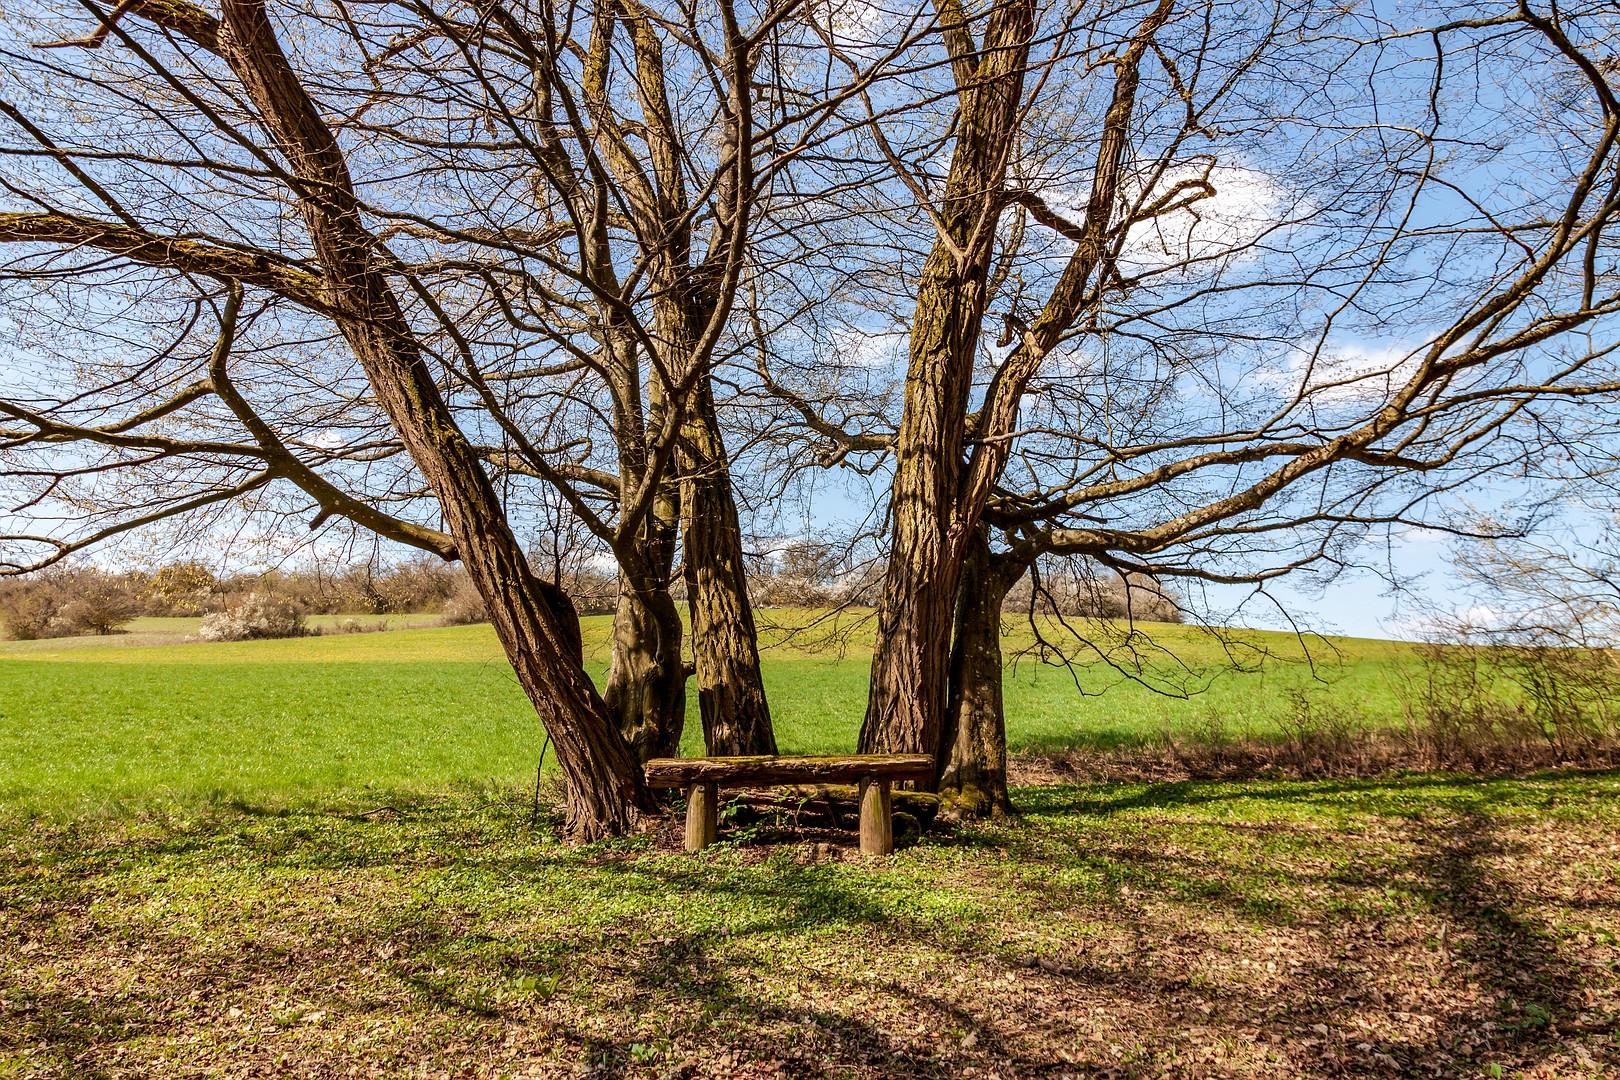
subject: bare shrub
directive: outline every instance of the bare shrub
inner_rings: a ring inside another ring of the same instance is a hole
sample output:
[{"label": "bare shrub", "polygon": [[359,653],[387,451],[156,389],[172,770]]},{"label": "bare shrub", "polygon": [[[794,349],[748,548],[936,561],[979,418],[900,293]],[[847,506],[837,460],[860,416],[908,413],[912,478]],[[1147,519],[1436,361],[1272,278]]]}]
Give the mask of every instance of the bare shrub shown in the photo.
[{"label": "bare shrub", "polygon": [[1434,767],[1481,767],[1505,757],[1526,760],[1550,756],[1560,760],[1582,758],[1616,740],[1614,702],[1620,699],[1620,668],[1611,649],[1542,644],[1504,644],[1431,642],[1418,647],[1418,665],[1401,690],[1402,704],[1407,720],[1407,735],[1425,754]]},{"label": "bare shrub", "polygon": [[225,611],[204,616],[198,635],[201,640],[217,642],[298,637],[305,635],[304,611],[296,602],[284,596],[256,592],[250,594]]},{"label": "bare shrub", "polygon": [[0,628],[4,628],[5,636],[14,640],[31,640],[64,635],[69,632],[55,619],[62,603],[50,581],[36,580],[6,582],[0,589]]},{"label": "bare shrub", "polygon": [[483,599],[469,579],[464,579],[461,585],[445,604],[442,615],[443,625],[466,625],[489,622],[489,615]]},{"label": "bare shrub", "polygon": [[19,640],[70,636],[89,633],[102,634],[116,633],[140,612],[126,575],[111,575],[94,568],[66,569],[0,584],[0,621],[9,637]]},{"label": "bare shrub", "polygon": [[293,571],[273,570],[262,573],[237,575],[215,584],[213,610],[232,607],[250,593],[283,597],[299,606],[307,614],[376,615],[436,612],[455,591],[463,572],[436,560],[422,559],[395,564],[357,563],[334,575],[317,567]]},{"label": "bare shrub", "polygon": [[[580,616],[613,614],[616,609],[618,590],[618,580],[616,575],[585,569],[565,572],[557,584],[568,594]],[[684,599],[684,592],[676,599]]]},{"label": "bare shrub", "polygon": [[881,586],[883,566],[851,562],[847,548],[836,545],[805,540],[795,540],[751,561],[749,580],[750,601],[757,607],[828,608],[850,606],[869,606],[876,603]]},{"label": "bare shrub", "polygon": [[1144,575],[1134,574],[1125,576],[1090,562],[1070,558],[1048,561],[1026,574],[1009,589],[1003,601],[1002,611],[1012,613],[1031,613],[1097,619],[1179,623],[1183,621],[1183,612],[1176,596],[1158,581]]},{"label": "bare shrub", "polygon": [[402,614],[438,610],[457,591],[461,574],[442,562],[419,559],[384,568],[363,564],[351,568],[337,583],[341,606],[344,610],[372,614]]},{"label": "bare shrub", "polygon": [[[428,558],[391,565],[356,564],[335,575],[316,568],[218,576],[198,561],[175,562],[152,571],[109,572],[87,567],[54,570],[25,578],[0,581],[0,629],[16,640],[90,633],[115,633],[132,618],[205,616],[205,640],[242,640],[253,637],[298,636],[288,613],[362,616],[445,612],[449,623],[488,621],[482,603],[463,569]],[[566,571],[561,586],[570,594],[581,614],[612,613],[617,595],[616,576],[588,570]],[[386,623],[348,620],[327,631],[347,633],[387,629]]]},{"label": "bare shrub", "polygon": [[[1009,761],[1009,775],[1022,783],[1080,780],[1123,781],[1374,778],[1397,771],[1456,772],[1492,776],[1517,776],[1557,767],[1611,768],[1620,763],[1620,742],[1614,732],[1560,745],[1532,722],[1528,710],[1494,696],[1502,691],[1485,673],[1496,660],[1477,650],[1454,646],[1439,659],[1439,667],[1420,659],[1412,684],[1405,727],[1378,727],[1368,722],[1348,703],[1333,700],[1330,693],[1292,692],[1287,708],[1273,719],[1273,730],[1240,729],[1215,710],[1189,724],[1133,745],[1109,748],[1080,747],[1019,755]],[[1411,702],[1430,702],[1429,712],[1411,707]],[[1469,686],[1491,687],[1478,693]]]},{"label": "bare shrub", "polygon": [[1605,531],[1596,543],[1584,542],[1577,534],[1560,539],[1557,518],[1545,534],[1518,534],[1489,519],[1472,522],[1472,529],[1486,538],[1459,542],[1449,558],[1471,595],[1485,603],[1462,611],[1431,613],[1425,643],[1418,648],[1420,665],[1403,689],[1403,703],[1413,738],[1423,743],[1436,761],[1447,764],[1501,754],[1509,747],[1520,756],[1580,760],[1613,746],[1620,737],[1615,709],[1620,697],[1620,557]]},{"label": "bare shrub", "polygon": [[1217,712],[1206,713],[1200,721],[1133,751],[1144,762],[1160,756],[1163,765],[1181,772],[1190,778],[1241,778],[1267,776],[1305,779],[1376,775],[1392,767],[1397,750],[1353,710],[1318,693],[1297,689],[1290,691],[1286,708],[1273,719],[1276,730],[1260,734],[1233,731],[1231,725]]},{"label": "bare shrub", "polygon": [[106,580],[90,581],[81,594],[63,604],[55,619],[68,634],[86,634],[110,635],[118,632],[139,613],[136,602],[118,583]]}]

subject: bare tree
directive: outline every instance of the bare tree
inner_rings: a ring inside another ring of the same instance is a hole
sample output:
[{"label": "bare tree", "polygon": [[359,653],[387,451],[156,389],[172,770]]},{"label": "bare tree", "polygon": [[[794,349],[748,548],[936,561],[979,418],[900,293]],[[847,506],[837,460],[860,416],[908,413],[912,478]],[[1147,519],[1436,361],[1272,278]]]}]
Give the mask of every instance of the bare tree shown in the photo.
[{"label": "bare tree", "polygon": [[[569,786],[569,833],[584,839],[623,831],[650,805],[634,758],[673,748],[682,716],[681,625],[667,589],[685,501],[687,564],[700,621],[699,688],[710,687],[717,740],[768,740],[725,460],[706,384],[749,258],[749,227],[780,173],[837,107],[840,94],[795,89],[801,40],[820,41],[788,4],[655,10],[615,0],[584,6],[363,2],[268,10],[261,0],[228,0],[217,14],[186,2],[136,0],[83,15],[41,7],[13,13],[3,49],[14,79],[0,105],[12,129],[0,226],[12,326],[25,351],[0,412],[5,474],[18,492],[6,569],[22,573],[158,521],[181,519],[201,533],[226,526],[225,508],[245,509],[271,531],[296,514],[346,518],[391,540],[465,562],[520,680],[550,732]],[[615,554],[624,583],[609,702],[600,698],[580,664],[578,623],[564,593],[534,575],[515,536],[527,503],[510,479],[549,486]],[[23,38],[55,22],[65,34],[43,53]],[[761,96],[757,78],[789,80]]]},{"label": "bare tree", "polygon": [[[890,411],[823,408],[812,388],[775,379],[826,458],[865,467],[891,453],[890,559],[862,749],[937,753],[954,788],[1000,769],[987,747],[1000,746],[1000,596],[1034,558],[1049,551],[1084,556],[1125,574],[1253,584],[1308,564],[1341,559],[1357,534],[1376,523],[1410,520],[1447,491],[1530,458],[1558,440],[1570,404],[1612,397],[1618,386],[1608,359],[1620,298],[1609,231],[1617,213],[1616,111],[1598,8],[1542,16],[1526,4],[1390,27],[1376,11],[1277,5],[1266,9],[1168,0],[1099,11],[1003,4],[975,14],[939,4],[939,26],[954,85],[936,126],[874,110],[868,131],[894,172],[869,243],[899,249],[909,291],[906,376]],[[1490,103],[1470,96],[1480,78],[1515,89]],[[1004,778],[992,792],[982,805],[1004,804]],[[1529,117],[1504,102],[1536,101]]]}]

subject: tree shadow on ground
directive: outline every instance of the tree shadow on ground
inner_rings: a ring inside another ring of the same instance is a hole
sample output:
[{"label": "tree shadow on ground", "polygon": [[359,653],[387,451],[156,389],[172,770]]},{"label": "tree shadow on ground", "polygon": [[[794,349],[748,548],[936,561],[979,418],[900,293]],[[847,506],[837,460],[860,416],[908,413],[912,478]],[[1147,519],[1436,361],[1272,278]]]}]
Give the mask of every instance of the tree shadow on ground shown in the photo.
[{"label": "tree shadow on ground", "polygon": [[[1589,978],[1550,934],[1535,902],[1489,864],[1508,850],[1496,798],[1471,777],[1293,784],[1279,793],[1233,785],[1161,785],[1123,795],[1058,789],[1023,793],[1060,826],[988,831],[960,842],[1014,847],[1014,856],[987,868],[953,853],[951,863],[802,865],[781,853],[764,858],[662,856],[632,845],[582,852],[514,843],[497,814],[473,844],[450,844],[472,827],[461,813],[397,823],[345,822],[338,845],[308,821],[287,820],[249,844],[229,830],[156,844],[165,861],[239,870],[282,864],[309,872],[312,886],[387,863],[403,849],[434,857],[400,869],[419,892],[386,908],[298,915],[303,932],[345,948],[309,961],[308,984],[387,951],[383,969],[415,998],[412,1015],[484,1038],[508,1024],[540,1024],[551,1041],[572,1047],[597,1076],[681,1074],[678,1060],[648,1073],[649,1040],[676,1040],[779,1065],[788,1076],[956,1077],[967,1064],[1009,1076],[1217,1074],[1188,1055],[1219,1039],[1270,1038],[1308,1073],[1362,1075],[1466,1075],[1488,1060],[1528,1068],[1563,1054],[1558,1038],[1579,1024]],[[1290,860],[1334,839],[1333,828],[1303,831],[1288,823],[1203,820],[1170,824],[1280,831],[1290,847],[1188,850],[1180,835],[1130,831],[1099,848],[1095,831],[1061,828],[1130,810],[1204,806],[1222,800],[1407,794],[1463,789],[1472,795],[1436,814],[1390,814],[1401,843],[1376,861]],[[1239,981],[1195,986],[1184,960],[1243,922],[1289,931],[1353,932],[1354,940],[1268,994]],[[167,1003],[150,992],[101,1015],[70,991],[39,988],[33,1011],[7,1019],[12,1046],[25,1037],[75,1061],[127,1038],[116,1025]],[[647,895],[647,907],[618,924],[577,917],[553,900],[544,919],[485,924],[462,909],[490,888],[540,889],[557,875],[589,875],[591,896]],[[199,968],[218,985],[295,984],[283,955],[249,949],[211,951],[154,921],[125,930],[172,946],[176,999],[197,982]],[[975,932],[972,904],[1020,905],[1024,921],[1069,927],[1088,919],[1135,947],[1105,955],[1019,956],[1047,946]],[[1474,1000],[1421,1008],[1437,1019],[1422,1035],[1378,1038],[1354,1033],[1362,1016],[1383,1017],[1407,1006],[1382,1000],[1383,984],[1402,975],[1478,985]],[[20,916],[36,926],[82,918],[87,934],[96,927],[83,902],[128,859],[154,848],[113,842],[89,847],[55,886],[60,895]],[[1398,918],[1314,904],[1309,912],[1259,903],[1269,883],[1291,896],[1317,891],[1396,892],[1412,901]],[[538,972],[565,974],[557,1002],[577,991],[596,1018],[484,993]],[[1145,1046],[1139,1061],[1082,1040],[1098,1010],[1110,1010]],[[929,890],[963,889],[962,913],[914,911],[905,898],[923,872]],[[341,999],[357,1015],[400,1008],[381,983]],[[844,935],[838,970],[823,973],[802,949]],[[1448,928],[1433,950],[1415,950],[1412,927],[1419,919]],[[1042,861],[1095,871],[1096,889],[1039,870]],[[1226,882],[1218,874],[1257,853],[1280,861]],[[940,971],[896,966],[906,956],[928,956]],[[1152,908],[1122,893],[1162,886]],[[36,888],[25,866],[0,885]],[[1178,935],[1190,944],[1183,954],[1154,951]],[[688,925],[659,928],[662,904]],[[396,846],[367,840],[407,826]],[[1039,842],[1062,859],[1015,850]],[[342,1063],[365,1060],[360,1049],[345,1048]],[[1612,912],[1613,899],[1588,904]],[[1430,969],[1408,963],[1432,955]]]},{"label": "tree shadow on ground", "polygon": [[[1129,784],[1065,785],[1018,789],[1014,800],[1025,813],[1048,815],[1107,816],[1137,810],[1198,808],[1224,802],[1284,803],[1311,803],[1362,796],[1370,809],[1387,814],[1410,814],[1415,807],[1399,805],[1396,797],[1440,793],[1469,793],[1482,807],[1508,800],[1495,792],[1504,783],[1503,779],[1440,773],[1367,780],[1306,780],[1256,785],[1243,781],[1169,781]],[[1617,775],[1611,772],[1577,774],[1596,778]],[[1115,794],[1121,788],[1127,789],[1125,794]]]}]

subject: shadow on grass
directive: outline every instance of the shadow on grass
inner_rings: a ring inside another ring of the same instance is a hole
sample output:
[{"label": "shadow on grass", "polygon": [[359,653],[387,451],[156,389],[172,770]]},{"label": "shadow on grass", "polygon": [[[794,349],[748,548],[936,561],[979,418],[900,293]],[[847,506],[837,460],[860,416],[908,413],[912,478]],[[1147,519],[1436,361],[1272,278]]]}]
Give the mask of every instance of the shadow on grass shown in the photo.
[{"label": "shadow on grass", "polygon": [[[1359,1070],[1343,1059],[1335,1063],[1345,1072],[1398,1071],[1439,1075],[1466,1063],[1487,1066],[1494,1059],[1506,1059],[1513,1067],[1532,1070],[1557,1052],[1559,1030],[1571,1035],[1587,1029],[1579,1020],[1587,983],[1579,964],[1561,953],[1556,939],[1509,883],[1493,876],[1481,861],[1504,851],[1494,822],[1485,812],[1470,811],[1446,822],[1417,826],[1409,838],[1418,848],[1416,856],[1347,876],[1345,883],[1407,889],[1432,913],[1442,918],[1442,935],[1434,944],[1443,978],[1446,969],[1479,984],[1478,1005],[1441,1014],[1433,1040],[1371,1041],[1371,1067]],[[1350,975],[1319,977],[1310,996],[1314,1001],[1354,1001],[1382,991]],[[1296,1013],[1301,1024],[1319,1018],[1320,1009],[1304,1008]]]},{"label": "shadow on grass", "polygon": [[[1237,801],[1311,806],[1322,801],[1337,800],[1345,806],[1353,796],[1370,812],[1403,816],[1427,808],[1427,804],[1400,806],[1401,799],[1440,793],[1471,793],[1479,809],[1511,801],[1507,786],[1521,782],[1469,775],[1420,774],[1374,779],[1272,781],[1174,781],[1116,784],[1066,785],[1021,788],[1014,791],[1014,800],[1021,811],[1032,814],[1102,816],[1147,809],[1201,808],[1217,803]],[[1526,779],[1601,778],[1620,774],[1606,771],[1533,776]]]},{"label": "shadow on grass", "polygon": [[[1035,929],[1081,913],[1137,940],[1135,950],[1015,975],[1055,1000],[1105,1001],[1127,1013],[1144,1039],[1184,1043],[1212,1024],[1292,1036],[1319,1023],[1330,1027],[1311,1070],[1355,1075],[1456,1074],[1463,1062],[1507,1056],[1523,1067],[1548,1060],[1558,1026],[1576,1018],[1587,983],[1523,898],[1485,865],[1502,850],[1496,813],[1514,798],[1499,782],[1459,776],[1252,785],[1195,783],[1021,790],[1028,826],[964,831],[949,864],[895,863],[890,874],[855,865],[799,865],[781,853],[764,859],[661,857],[637,840],[569,851],[527,830],[525,800],[403,804],[383,818],[344,813],[237,814],[124,837],[70,829],[38,834],[39,860],[4,864],[0,900],[28,893],[31,906],[20,918],[42,929],[84,907],[90,895],[139,892],[140,873],[196,874],[200,890],[231,888],[208,874],[271,869],[297,871],[278,887],[320,890],[380,868],[406,896],[371,908],[295,912],[286,924],[313,940],[343,941],[333,971],[376,962],[419,1000],[425,1023],[452,1015],[482,1031],[544,1011],[553,994],[576,994],[607,1023],[548,1017],[548,1031],[613,1076],[646,1069],[641,1058],[676,1040],[741,1047],[782,1061],[789,1076],[847,1071],[893,1077],[955,1076],[962,1061],[1011,1063],[1018,1075],[1062,1072],[1073,1064],[1029,1038],[1028,1024],[1059,1024],[1018,1004],[987,1008],[972,985],[960,991],[885,964],[902,949],[928,948],[963,973],[1006,973],[1021,960],[1007,938],[976,932],[974,913],[1013,911]],[[1278,998],[1239,985],[1192,987],[1187,970],[1153,956],[1155,924],[1124,887],[1150,890],[1183,921],[1175,930],[1200,946],[1234,916],[1269,924],[1353,929],[1368,950],[1396,949],[1381,917],[1287,899],[1320,891],[1399,893],[1450,927],[1438,979],[1474,982],[1514,1004],[1485,1016],[1472,1005],[1438,1011],[1433,1037],[1381,1042],[1350,1036],[1352,1014],[1382,993],[1374,978],[1402,970],[1382,956],[1362,965],[1351,958],[1300,973]],[[1091,826],[1136,811],[1319,800],[1394,819],[1400,845],[1367,862],[1318,857],[1327,830],[1213,817],[1170,824],[1244,829],[1239,848],[1163,837],[1161,821],[1109,832]],[[0,1045],[47,1045],[65,1059],[132,1038],[129,1024],[143,1008],[162,1018],[157,999],[108,1011],[42,986]],[[823,976],[806,964],[819,941],[842,934],[870,941],[869,951],[837,954],[869,970],[833,972],[848,993],[882,995],[891,1014],[800,997],[794,985]],[[216,955],[212,977],[247,986],[289,979],[286,956],[244,948]],[[917,1044],[910,1023],[924,1019],[942,1028],[982,1033],[972,1054]],[[626,915],[604,921],[544,893],[562,883]],[[223,931],[259,929],[263,915],[235,916],[228,903],[219,907]],[[912,891],[947,900],[963,885],[962,908],[918,906]],[[131,921],[121,932],[160,938],[170,931],[160,922]],[[558,975],[550,990],[503,996],[505,987]],[[1446,793],[1443,818],[1410,801]],[[1187,1018],[1188,1001],[1208,999],[1212,1016]],[[483,902],[506,906],[488,921],[475,908]],[[36,868],[52,860],[53,883],[46,889]]]}]

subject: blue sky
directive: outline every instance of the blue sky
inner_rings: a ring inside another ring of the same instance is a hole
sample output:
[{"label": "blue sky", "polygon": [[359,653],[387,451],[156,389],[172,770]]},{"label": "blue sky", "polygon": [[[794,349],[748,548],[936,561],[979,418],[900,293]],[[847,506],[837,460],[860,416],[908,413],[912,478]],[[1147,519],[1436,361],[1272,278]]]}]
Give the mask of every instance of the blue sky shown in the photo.
[{"label": "blue sky", "polygon": [[[1334,580],[1324,582],[1319,575],[1303,572],[1267,587],[1273,601],[1250,596],[1252,587],[1230,587],[1211,590],[1208,595],[1220,607],[1242,606],[1232,624],[1269,629],[1286,629],[1287,620],[1278,609],[1288,612],[1302,630],[1360,637],[1412,639],[1422,628],[1426,603],[1442,608],[1465,604],[1446,557],[1449,547],[1445,535],[1421,530],[1410,530],[1386,544],[1369,541],[1359,550],[1364,567],[1341,572]],[[1370,568],[1379,563],[1393,570],[1402,579],[1399,587]]]}]

